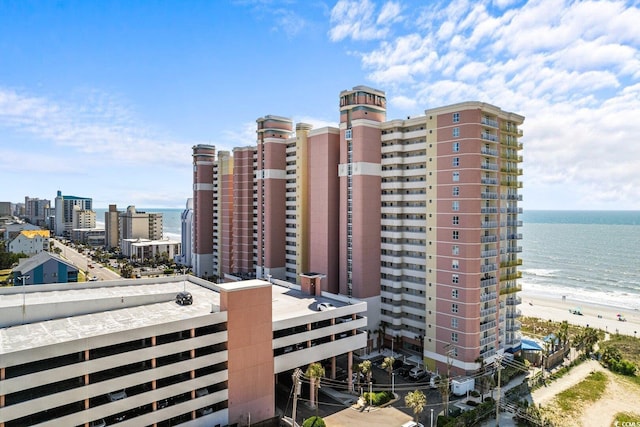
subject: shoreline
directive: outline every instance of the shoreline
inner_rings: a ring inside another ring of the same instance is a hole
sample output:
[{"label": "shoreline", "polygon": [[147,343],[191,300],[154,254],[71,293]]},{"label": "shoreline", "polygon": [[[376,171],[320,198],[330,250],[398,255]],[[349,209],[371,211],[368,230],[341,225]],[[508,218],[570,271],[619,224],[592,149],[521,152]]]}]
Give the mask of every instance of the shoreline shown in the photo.
[{"label": "shoreline", "polygon": [[[546,296],[524,290],[518,293],[523,302],[519,306],[523,316],[555,321],[560,322],[565,320],[572,324],[580,326],[587,326],[602,330],[609,333],[617,333],[632,336],[640,335],[640,310],[628,309],[600,303],[596,301],[588,302],[568,297]],[[571,310],[580,309],[581,315],[573,314]],[[617,315],[622,315],[627,321],[619,321]]]}]

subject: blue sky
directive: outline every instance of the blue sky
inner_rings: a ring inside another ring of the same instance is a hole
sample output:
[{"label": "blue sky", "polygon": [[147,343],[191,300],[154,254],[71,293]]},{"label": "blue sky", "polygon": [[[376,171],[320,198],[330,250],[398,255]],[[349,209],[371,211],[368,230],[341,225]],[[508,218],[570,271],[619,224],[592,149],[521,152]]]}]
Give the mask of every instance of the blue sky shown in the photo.
[{"label": "blue sky", "polygon": [[362,84],[387,91],[388,119],[423,114],[425,109],[468,100],[489,102],[524,116],[524,209],[640,209],[640,7],[637,1],[424,1],[315,1],[311,0],[163,1],[0,1],[0,201],[22,202],[25,196],[54,199],[56,192],[93,198],[95,206],[183,207],[192,189],[191,146],[201,143],[214,144],[220,151],[255,144],[255,119],[270,113],[321,126],[338,124],[338,92]]}]

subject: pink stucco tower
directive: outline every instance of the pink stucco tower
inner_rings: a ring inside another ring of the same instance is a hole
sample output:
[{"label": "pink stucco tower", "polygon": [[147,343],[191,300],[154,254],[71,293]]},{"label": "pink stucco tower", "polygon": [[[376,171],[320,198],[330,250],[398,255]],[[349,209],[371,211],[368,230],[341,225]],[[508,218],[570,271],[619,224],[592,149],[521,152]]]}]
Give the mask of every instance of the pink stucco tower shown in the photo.
[{"label": "pink stucco tower", "polygon": [[285,259],[286,243],[286,155],[287,140],[292,135],[293,125],[291,119],[270,115],[256,120],[257,124],[257,169],[256,173],[257,189],[257,211],[258,215],[257,228],[257,256],[256,275],[260,278],[272,277],[284,280],[286,276],[286,263]]},{"label": "pink stucco tower", "polygon": [[518,205],[522,157],[517,152],[523,147],[517,140],[522,134],[518,127],[524,122],[524,117],[482,102],[467,102],[426,110],[427,138],[427,175],[429,186],[427,225],[432,232],[428,234],[427,257],[426,317],[427,325],[423,354],[432,368],[453,369],[456,373],[472,371],[478,367],[477,360],[491,361],[500,352],[518,347],[520,340],[518,284],[521,248],[518,244],[521,209]]},{"label": "pink stucco tower", "polygon": [[194,274],[200,277],[207,277],[214,274],[213,263],[213,216],[214,184],[215,146],[204,144],[193,146],[193,212],[194,216],[193,225],[194,229],[193,238],[193,268]]},{"label": "pink stucco tower", "polygon": [[256,161],[257,155],[256,147],[242,147],[233,149],[233,201],[234,205],[233,214],[233,235],[232,248],[234,256],[234,273],[240,274],[250,278],[255,272],[255,263],[254,258],[258,254],[254,248],[257,237],[257,213],[253,213],[257,207],[255,199],[257,195],[257,182],[255,178]]},{"label": "pink stucco tower", "polygon": [[380,201],[381,185],[381,135],[380,124],[386,120],[386,100],[384,92],[364,86],[357,86],[352,89],[340,92],[340,161],[338,172],[340,183],[340,226],[339,249],[340,293],[365,300],[373,307],[379,307],[380,285],[380,246],[381,242],[380,229],[381,207]]}]

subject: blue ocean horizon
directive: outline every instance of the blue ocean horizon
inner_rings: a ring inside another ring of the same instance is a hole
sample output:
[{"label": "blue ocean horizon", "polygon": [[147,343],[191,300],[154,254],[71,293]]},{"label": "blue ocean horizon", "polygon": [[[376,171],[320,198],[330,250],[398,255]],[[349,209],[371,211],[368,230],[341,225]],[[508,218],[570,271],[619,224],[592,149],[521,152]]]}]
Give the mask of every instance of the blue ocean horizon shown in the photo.
[{"label": "blue ocean horizon", "polygon": [[522,234],[523,259],[521,283],[525,292],[546,297],[556,297],[560,299],[564,296],[572,300],[611,306],[631,310],[640,310],[640,222],[640,211],[542,211],[525,211],[521,217],[523,221]]},{"label": "blue ocean horizon", "polygon": [[[524,223],[520,230],[523,236],[521,243],[523,264],[521,284],[526,293],[559,299],[563,296],[573,300],[626,308],[640,311],[640,211],[525,210],[520,217]],[[163,213],[164,237],[181,240],[181,214],[184,209],[137,208],[141,211]],[[98,222],[103,223],[105,209],[96,209]]]}]

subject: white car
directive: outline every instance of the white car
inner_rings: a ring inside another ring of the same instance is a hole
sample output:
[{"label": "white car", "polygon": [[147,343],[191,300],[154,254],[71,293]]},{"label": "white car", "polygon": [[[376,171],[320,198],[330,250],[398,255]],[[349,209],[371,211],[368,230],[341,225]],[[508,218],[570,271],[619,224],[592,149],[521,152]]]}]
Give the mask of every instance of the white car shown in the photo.
[{"label": "white car", "polygon": [[336,308],[333,304],[329,303],[318,303],[317,306],[318,311],[328,311]]}]

